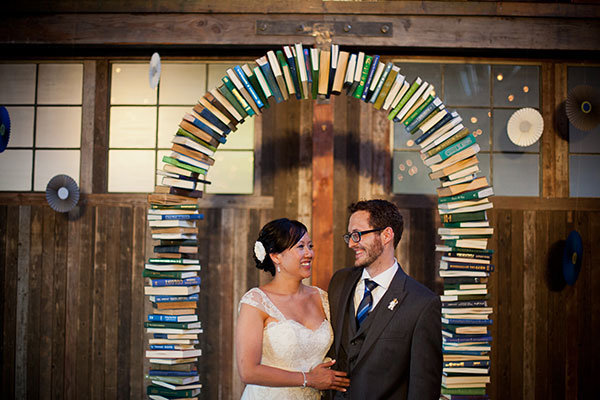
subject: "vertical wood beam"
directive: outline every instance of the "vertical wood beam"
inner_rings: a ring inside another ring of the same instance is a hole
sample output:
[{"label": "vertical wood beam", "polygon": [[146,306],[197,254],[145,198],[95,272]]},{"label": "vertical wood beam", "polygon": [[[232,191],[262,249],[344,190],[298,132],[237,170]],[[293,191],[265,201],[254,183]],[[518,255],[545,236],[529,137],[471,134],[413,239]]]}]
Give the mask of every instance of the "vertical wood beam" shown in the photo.
[{"label": "vertical wood beam", "polygon": [[313,285],[326,289],[333,272],[333,188],[334,154],[333,149],[334,145],[333,128],[333,104],[335,100],[332,98],[326,103],[315,102],[313,113],[313,151],[312,174],[312,227],[315,256],[312,279]]}]

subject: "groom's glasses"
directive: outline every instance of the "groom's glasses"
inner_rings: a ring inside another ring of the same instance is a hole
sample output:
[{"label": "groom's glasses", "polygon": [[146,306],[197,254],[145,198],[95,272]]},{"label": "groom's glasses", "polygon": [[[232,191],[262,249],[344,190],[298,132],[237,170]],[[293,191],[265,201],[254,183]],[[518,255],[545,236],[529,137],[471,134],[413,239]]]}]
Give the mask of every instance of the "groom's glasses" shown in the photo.
[{"label": "groom's glasses", "polygon": [[386,228],[376,228],[378,229],[374,229],[362,231],[354,231],[350,233],[343,234],[343,238],[346,244],[349,244],[351,238],[354,243],[357,243],[361,241],[362,235],[374,232],[381,231]]}]

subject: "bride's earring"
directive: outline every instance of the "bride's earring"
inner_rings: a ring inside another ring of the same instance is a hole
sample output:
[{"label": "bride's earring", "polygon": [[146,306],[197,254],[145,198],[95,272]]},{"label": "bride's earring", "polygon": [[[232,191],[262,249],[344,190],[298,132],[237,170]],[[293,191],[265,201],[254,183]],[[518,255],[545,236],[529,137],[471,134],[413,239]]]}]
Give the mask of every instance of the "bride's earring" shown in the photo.
[{"label": "bride's earring", "polygon": [[281,272],[281,269],[278,265],[277,268],[277,272]]}]

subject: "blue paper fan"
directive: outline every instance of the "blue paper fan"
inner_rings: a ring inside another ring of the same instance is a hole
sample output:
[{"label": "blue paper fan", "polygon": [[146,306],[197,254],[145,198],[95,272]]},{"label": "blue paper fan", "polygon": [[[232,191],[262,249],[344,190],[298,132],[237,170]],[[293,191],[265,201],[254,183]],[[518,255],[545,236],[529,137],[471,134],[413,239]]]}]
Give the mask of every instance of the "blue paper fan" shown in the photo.
[{"label": "blue paper fan", "polygon": [[4,151],[8,144],[10,136],[10,130],[11,128],[10,119],[8,111],[4,106],[0,106],[0,153]]},{"label": "blue paper fan", "polygon": [[570,233],[566,241],[563,253],[563,273],[566,283],[570,285],[574,284],[578,276],[581,269],[583,246],[582,239],[577,231],[573,230]]}]

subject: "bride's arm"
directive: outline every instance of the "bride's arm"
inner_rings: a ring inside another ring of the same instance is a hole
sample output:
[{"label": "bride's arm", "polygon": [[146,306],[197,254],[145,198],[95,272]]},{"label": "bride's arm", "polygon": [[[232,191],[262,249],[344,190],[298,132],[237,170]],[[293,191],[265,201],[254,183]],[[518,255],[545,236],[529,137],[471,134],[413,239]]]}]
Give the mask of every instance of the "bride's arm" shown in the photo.
[{"label": "bride's arm", "polygon": [[247,304],[242,304],[238,318],[235,339],[237,364],[241,379],[246,384],[277,387],[308,386],[322,390],[331,389],[345,391],[345,387],[349,387],[349,380],[344,372],[329,369],[336,361],[331,361],[320,364],[310,371],[305,373],[289,371],[269,366],[261,365],[263,333],[264,325],[268,315],[262,311]]}]

